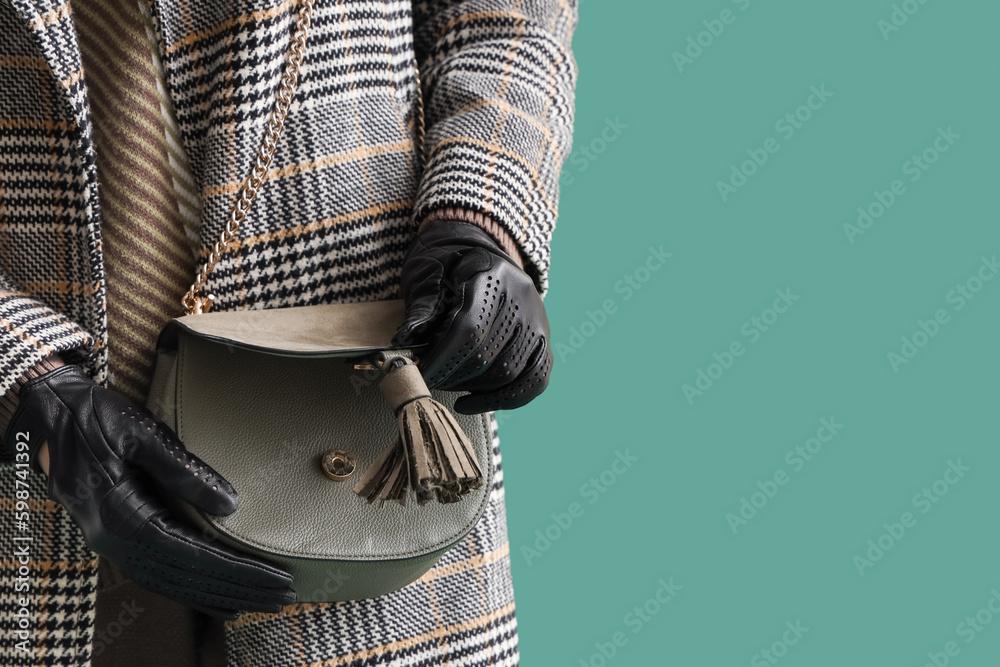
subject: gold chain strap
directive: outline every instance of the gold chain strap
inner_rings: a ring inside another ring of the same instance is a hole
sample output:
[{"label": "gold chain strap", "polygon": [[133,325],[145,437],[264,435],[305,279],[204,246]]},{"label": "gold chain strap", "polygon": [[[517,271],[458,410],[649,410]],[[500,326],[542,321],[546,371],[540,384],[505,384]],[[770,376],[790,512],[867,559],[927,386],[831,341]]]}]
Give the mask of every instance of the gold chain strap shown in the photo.
[{"label": "gold chain strap", "polygon": [[426,144],[425,114],[424,110],[422,89],[418,63],[414,56],[413,63],[416,90],[414,103],[415,113],[414,121],[415,127],[415,151],[421,172],[426,164],[425,148]]},{"label": "gold chain strap", "polygon": [[301,4],[295,31],[289,52],[288,59],[263,139],[251,170],[239,191],[224,229],[215,243],[206,261],[201,268],[189,290],[181,300],[186,315],[209,312],[215,296],[210,294],[206,297],[198,296],[209,275],[235,238],[265,178],[283,128],[293,97],[304,55],[307,33],[310,27],[314,0],[300,0]]}]

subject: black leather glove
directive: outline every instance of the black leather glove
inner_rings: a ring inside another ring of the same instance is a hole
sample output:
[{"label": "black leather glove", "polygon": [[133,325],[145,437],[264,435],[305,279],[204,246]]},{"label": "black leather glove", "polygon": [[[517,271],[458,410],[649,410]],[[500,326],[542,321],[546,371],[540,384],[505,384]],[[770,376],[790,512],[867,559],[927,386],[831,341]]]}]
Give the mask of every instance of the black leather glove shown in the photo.
[{"label": "black leather glove", "polygon": [[237,507],[237,494],[229,483],[198,458],[187,452],[172,430],[148,411],[123,395],[94,383],[80,366],[66,365],[28,381],[20,391],[20,408],[7,432],[9,440],[27,431],[32,465],[37,470],[38,451],[46,440],[49,448],[48,495],[65,507],[81,529],[88,545],[139,585],[211,615],[230,620],[241,611],[276,612],[295,599],[289,574],[252,556],[231,549],[172,517],[156,492],[173,493],[208,513],[227,516]]},{"label": "black leather glove", "polygon": [[393,341],[399,345],[428,344],[427,348],[419,352],[420,368],[429,387],[472,392],[458,399],[454,409],[465,414],[520,407],[539,395],[547,386],[554,358],[549,344],[549,325],[543,302],[530,277],[507,255],[487,232],[468,222],[433,221],[419,234],[404,260],[401,283],[407,314]]}]

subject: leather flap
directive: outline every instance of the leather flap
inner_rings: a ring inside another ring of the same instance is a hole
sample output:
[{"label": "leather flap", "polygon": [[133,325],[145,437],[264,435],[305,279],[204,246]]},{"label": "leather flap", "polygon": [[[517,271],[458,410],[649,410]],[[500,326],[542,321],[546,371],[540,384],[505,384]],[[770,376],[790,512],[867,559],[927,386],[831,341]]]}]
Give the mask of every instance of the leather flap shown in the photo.
[{"label": "leather flap", "polygon": [[223,311],[184,316],[172,320],[161,334],[158,347],[162,349],[177,349],[177,333],[183,330],[200,338],[229,346],[285,356],[336,356],[352,352],[362,352],[394,348],[391,341],[404,316],[404,302],[399,299],[361,303],[329,304],[259,310]]},{"label": "leather flap", "polygon": [[[381,397],[378,372],[358,370],[341,358],[288,357],[235,348],[221,353],[217,344],[185,333],[181,335],[175,382],[176,432],[189,450],[210,464],[239,491],[239,508],[227,517],[204,515],[214,528],[241,545],[292,558],[379,561],[419,557],[449,546],[466,534],[484,513],[493,485],[493,448],[487,414],[454,415],[472,443],[484,477],[483,485],[456,503],[417,505],[411,493],[407,505],[368,503],[352,490],[357,480],[399,436],[396,419]],[[322,471],[321,462],[325,452],[344,451],[357,465],[348,481],[332,481]],[[431,395],[451,411],[461,393],[433,390]]]}]

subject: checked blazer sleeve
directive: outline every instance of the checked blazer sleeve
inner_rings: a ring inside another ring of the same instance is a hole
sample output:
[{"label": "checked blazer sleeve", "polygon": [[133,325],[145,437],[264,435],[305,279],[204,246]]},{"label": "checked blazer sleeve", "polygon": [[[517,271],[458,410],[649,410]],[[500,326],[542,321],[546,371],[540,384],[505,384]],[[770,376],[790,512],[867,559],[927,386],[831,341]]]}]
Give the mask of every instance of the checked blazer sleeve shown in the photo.
[{"label": "checked blazer sleeve", "polygon": [[[84,329],[44,303],[30,297],[16,287],[7,275],[0,271],[0,438],[5,433],[16,406],[16,384],[37,367],[43,367],[46,359],[61,352],[68,352],[81,348],[87,349],[94,347],[94,337]],[[6,459],[8,452],[0,456],[0,461]]]},{"label": "checked blazer sleeve", "polygon": [[571,51],[571,36],[579,18],[575,0],[429,0],[414,3],[415,49],[419,67],[425,107],[425,166],[416,201],[416,217],[419,222],[445,209],[463,209],[487,216],[510,235],[527,261],[526,269],[543,295],[548,288],[549,246],[557,215],[560,169],[570,152],[577,67]]},{"label": "checked blazer sleeve", "polygon": [[[46,2],[0,2],[0,217],[0,397],[5,396],[25,374],[51,355],[74,352],[77,360],[99,360],[100,334],[94,305],[104,297],[99,285],[98,237],[92,232],[91,195],[94,189],[94,176],[83,151],[86,129],[74,120],[74,111],[83,107],[79,60],[66,48],[73,26],[67,13]],[[0,412],[0,436],[7,430],[6,420]],[[58,54],[46,61],[44,54]]]}]

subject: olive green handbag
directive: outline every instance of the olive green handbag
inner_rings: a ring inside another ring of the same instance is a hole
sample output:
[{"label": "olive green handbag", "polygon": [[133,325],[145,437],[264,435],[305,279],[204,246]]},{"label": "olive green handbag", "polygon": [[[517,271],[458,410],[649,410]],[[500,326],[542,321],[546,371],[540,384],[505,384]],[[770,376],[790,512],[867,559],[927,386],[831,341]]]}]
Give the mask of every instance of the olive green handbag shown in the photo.
[{"label": "olive green handbag", "polygon": [[[170,322],[160,336],[158,358],[148,407],[173,429],[187,448],[215,468],[239,492],[239,507],[226,517],[204,514],[186,505],[180,507],[202,529],[234,547],[262,556],[288,569],[300,601],[326,601],[370,598],[395,590],[422,576],[450,547],[468,533],[484,512],[492,485],[492,446],[487,416],[454,415],[457,424],[468,438],[473,458],[458,461],[432,460],[430,465],[444,465],[456,479],[426,483],[427,477],[415,468],[433,457],[412,456],[414,460],[394,468],[398,478],[413,475],[401,491],[418,502],[393,503],[391,469],[381,476],[383,501],[368,488],[386,466],[381,462],[404,447],[398,424],[426,399],[410,400],[398,418],[384,403],[398,387],[412,363],[391,371],[376,368],[381,356],[385,367],[400,353],[389,344],[403,313],[401,301],[337,304],[251,311],[224,311],[180,317]],[[432,391],[431,396],[450,413],[458,393]],[[422,431],[424,422],[417,420],[406,427]]]},{"label": "olive green handbag", "polygon": [[184,299],[185,315],[171,320],[159,335],[156,367],[147,406],[176,432],[183,444],[230,481],[240,496],[236,512],[224,517],[207,514],[175,499],[175,507],[205,532],[238,549],[269,559],[290,571],[299,601],[316,602],[370,598],[396,590],[419,578],[476,524],[486,508],[492,487],[493,449],[487,415],[454,415],[453,408],[458,392],[429,391],[420,376],[413,350],[394,347],[391,340],[405,313],[400,300],[349,304],[326,304],[274,309],[210,312],[213,297],[197,296],[213,268],[231,244],[265,176],[290,105],[309,24],[312,0],[304,0],[286,71],[253,169],[239,192],[226,228]]}]

